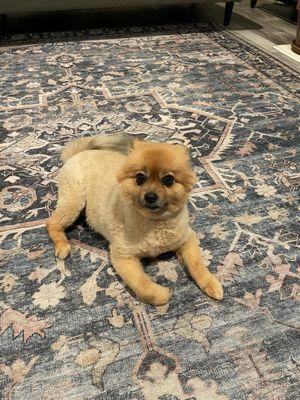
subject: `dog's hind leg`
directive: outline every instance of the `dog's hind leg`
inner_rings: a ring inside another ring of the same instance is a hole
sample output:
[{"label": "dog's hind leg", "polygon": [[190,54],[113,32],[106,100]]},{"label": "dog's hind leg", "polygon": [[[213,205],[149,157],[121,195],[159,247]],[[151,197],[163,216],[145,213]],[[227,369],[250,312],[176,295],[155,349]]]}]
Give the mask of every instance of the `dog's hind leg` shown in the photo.
[{"label": "dog's hind leg", "polygon": [[49,235],[53,242],[56,256],[61,259],[65,259],[69,254],[71,249],[64,230],[71,225],[78,217],[85,205],[85,200],[82,188],[75,182],[64,181],[62,187],[59,186],[58,200],[56,209],[52,216],[47,220],[46,225]]}]

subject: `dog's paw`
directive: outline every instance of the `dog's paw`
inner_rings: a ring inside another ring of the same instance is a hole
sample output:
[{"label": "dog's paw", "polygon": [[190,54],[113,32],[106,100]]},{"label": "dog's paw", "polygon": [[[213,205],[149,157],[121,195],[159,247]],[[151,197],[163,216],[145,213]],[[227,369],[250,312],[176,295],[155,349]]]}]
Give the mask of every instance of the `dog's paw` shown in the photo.
[{"label": "dog's paw", "polygon": [[62,260],[63,260],[69,255],[71,251],[71,247],[69,243],[67,242],[61,242],[55,246],[55,256]]},{"label": "dog's paw", "polygon": [[167,288],[162,286],[158,289],[160,290],[156,290],[155,296],[153,300],[153,305],[157,306],[161,306],[164,305],[169,302],[169,300],[171,296],[171,290]]},{"label": "dog's paw", "polygon": [[210,276],[205,286],[203,287],[202,288],[203,292],[212,298],[218,300],[222,300],[224,295],[223,292],[223,288],[219,280],[212,274],[210,274]]},{"label": "dog's paw", "polygon": [[157,284],[153,284],[141,295],[140,296],[141,300],[142,300],[150,304],[157,306],[161,306],[167,304],[171,296],[171,290],[167,288]]}]

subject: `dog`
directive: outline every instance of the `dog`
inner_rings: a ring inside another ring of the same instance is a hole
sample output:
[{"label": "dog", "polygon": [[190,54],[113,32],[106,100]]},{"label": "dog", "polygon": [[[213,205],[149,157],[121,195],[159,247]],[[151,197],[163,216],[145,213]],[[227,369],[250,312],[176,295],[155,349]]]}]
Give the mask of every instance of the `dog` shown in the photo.
[{"label": "dog", "polygon": [[177,144],[157,143],[135,139],[124,135],[105,135],[78,139],[66,145],[62,152],[63,165],[58,176],[58,199],[56,209],[45,225],[54,244],[56,257],[64,259],[70,254],[70,245],[65,234],[65,229],[73,223],[84,208],[89,226],[109,240],[111,261],[117,273],[140,300],[156,306],[164,305],[169,301],[171,293],[169,289],[152,281],[144,271],[140,260],[145,257],[155,257],[163,253],[171,251],[176,252],[180,261],[186,266],[192,278],[204,293],[217,300],[223,299],[223,289],[221,283],[207,268],[203,262],[196,233],[190,228],[187,206],[189,195],[196,181],[196,176],[192,168],[187,147]]}]

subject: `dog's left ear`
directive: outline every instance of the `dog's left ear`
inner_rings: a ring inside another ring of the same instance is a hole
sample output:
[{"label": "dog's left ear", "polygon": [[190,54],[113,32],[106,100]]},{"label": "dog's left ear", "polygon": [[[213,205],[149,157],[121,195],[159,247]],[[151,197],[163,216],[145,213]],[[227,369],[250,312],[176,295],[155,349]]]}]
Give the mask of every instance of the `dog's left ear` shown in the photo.
[{"label": "dog's left ear", "polygon": [[182,169],[181,173],[182,175],[182,179],[184,186],[188,189],[186,190],[190,191],[197,181],[197,177],[196,174],[193,169],[191,156],[190,151],[190,150],[187,146],[180,144],[175,144],[178,155],[184,160],[185,164],[186,167]]},{"label": "dog's left ear", "polygon": [[191,159],[190,148],[185,145],[179,144],[175,144],[177,150],[179,154],[180,154],[185,157],[190,164],[192,164]]},{"label": "dog's left ear", "polygon": [[179,151],[187,153],[189,153],[189,149],[186,145],[180,144],[174,144],[178,150]]}]

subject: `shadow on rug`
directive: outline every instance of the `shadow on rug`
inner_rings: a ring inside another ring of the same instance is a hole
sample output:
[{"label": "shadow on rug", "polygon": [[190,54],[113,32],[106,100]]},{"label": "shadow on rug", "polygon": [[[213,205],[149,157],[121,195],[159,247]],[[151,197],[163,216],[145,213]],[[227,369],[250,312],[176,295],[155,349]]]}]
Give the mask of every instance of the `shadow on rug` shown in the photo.
[{"label": "shadow on rug", "polygon": [[[296,162],[299,103],[296,96],[300,83],[295,73],[229,34],[204,25],[185,27],[152,28],[142,36],[132,28],[130,38],[41,44],[8,49],[1,53],[0,101],[1,165],[0,351],[0,397],[7,399],[44,399],[219,400],[298,399],[297,376],[299,369],[299,329],[297,325],[299,293],[299,257],[299,228],[297,224],[299,176]],[[82,218],[68,233],[73,245],[72,256],[64,262],[56,260],[44,224],[56,202],[56,176],[60,165],[59,154],[66,141],[85,135],[105,134],[122,131],[141,138],[188,144],[199,180],[189,203],[192,225],[199,233],[204,256],[212,271],[217,272],[225,287],[225,301],[216,303],[203,295],[172,256],[149,262],[145,267],[155,280],[172,288],[173,296],[169,305],[157,308],[141,304],[129,294],[112,269],[107,256],[107,242],[88,228]]]}]

